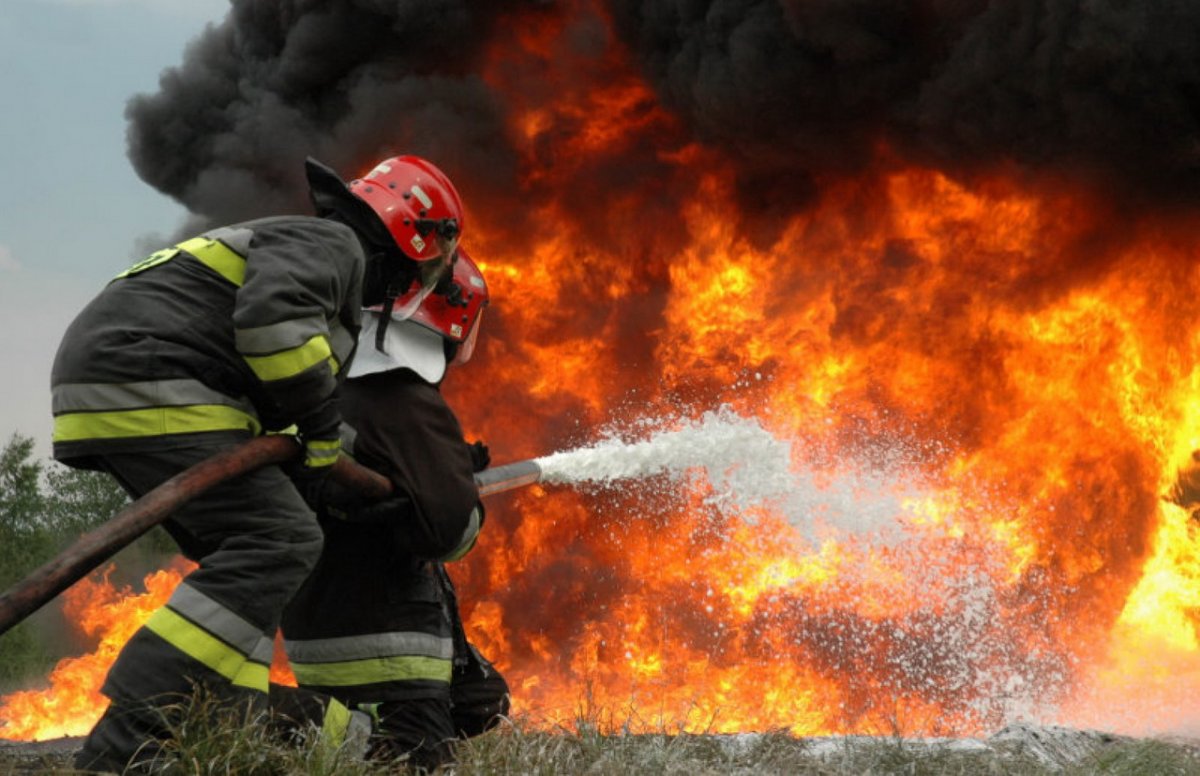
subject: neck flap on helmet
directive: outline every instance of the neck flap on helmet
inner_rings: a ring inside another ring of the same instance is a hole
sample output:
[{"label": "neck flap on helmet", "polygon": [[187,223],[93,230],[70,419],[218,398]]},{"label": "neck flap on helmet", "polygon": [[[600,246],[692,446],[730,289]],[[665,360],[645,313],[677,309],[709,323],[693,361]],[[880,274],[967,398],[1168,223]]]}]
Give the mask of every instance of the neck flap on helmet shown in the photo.
[{"label": "neck flap on helmet", "polygon": [[324,218],[333,218],[351,227],[371,249],[370,253],[399,254],[398,250],[386,226],[370,206],[352,193],[347,185],[331,168],[309,156],[305,163],[305,171],[310,190],[310,197],[317,215]]}]

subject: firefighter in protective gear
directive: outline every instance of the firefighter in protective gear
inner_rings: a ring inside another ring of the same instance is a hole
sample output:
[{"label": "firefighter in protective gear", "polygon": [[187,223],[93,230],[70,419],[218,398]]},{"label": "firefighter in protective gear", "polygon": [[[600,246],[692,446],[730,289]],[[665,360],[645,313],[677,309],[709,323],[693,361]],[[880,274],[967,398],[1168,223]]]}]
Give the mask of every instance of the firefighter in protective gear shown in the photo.
[{"label": "firefighter in protective gear", "polygon": [[[486,445],[466,443],[459,422],[438,389],[449,364],[466,362],[471,357],[488,294],[483,278],[465,251],[459,250],[451,279],[426,296],[407,321],[390,321],[382,308],[367,311],[357,359],[342,390],[342,412],[354,439],[346,445],[358,462],[387,475],[394,485],[394,497],[378,504],[361,504],[334,484],[326,491],[320,512],[326,540],[317,566],[285,610],[282,626],[286,651],[300,689],[333,698],[350,708],[370,710],[376,719],[373,754],[406,757],[415,767],[431,769],[451,758],[454,738],[479,734],[508,710],[508,688],[498,671],[465,639],[454,590],[442,563],[463,557],[474,545],[484,518],[473,474],[488,465]],[[416,283],[396,300],[403,307],[418,290]]]},{"label": "firefighter in protective gear", "polygon": [[425,161],[399,156],[374,168],[400,203],[418,189],[431,203],[422,222],[373,193],[368,199],[359,195],[330,169],[310,158],[305,167],[316,215],[262,218],[215,229],[150,255],[113,279],[67,328],[52,367],[53,454],[61,463],[109,472],[135,498],[222,449],[262,433],[294,426],[305,449],[295,484],[280,467],[267,467],[217,486],[180,509],[164,524],[184,555],[200,564],[124,646],[101,689],[111,702],[75,760],[80,768],[117,770],[152,761],[168,731],[166,710],[200,686],[214,698],[265,709],[272,646],[283,608],[320,556],[323,534],[300,490],[318,487],[340,452],[340,417],[335,394],[355,352],[364,304],[382,304],[391,289],[447,270],[462,223],[461,202],[446,177]]}]

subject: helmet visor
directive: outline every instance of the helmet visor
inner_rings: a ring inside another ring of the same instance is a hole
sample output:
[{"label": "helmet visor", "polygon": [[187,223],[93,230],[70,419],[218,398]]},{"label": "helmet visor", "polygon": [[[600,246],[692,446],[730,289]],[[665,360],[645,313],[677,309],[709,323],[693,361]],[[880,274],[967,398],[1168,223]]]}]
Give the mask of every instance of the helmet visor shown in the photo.
[{"label": "helmet visor", "polygon": [[408,291],[397,299],[392,309],[392,319],[400,321],[408,320],[418,310],[429,295],[434,292],[444,279],[450,277],[456,254],[456,239],[445,239],[438,237],[438,244],[441,251],[440,255],[419,264],[417,277]]},{"label": "helmet visor", "polygon": [[476,318],[468,335],[458,347],[452,362],[453,365],[462,365],[468,362],[472,357],[476,344],[480,327],[483,311],[481,310]]}]

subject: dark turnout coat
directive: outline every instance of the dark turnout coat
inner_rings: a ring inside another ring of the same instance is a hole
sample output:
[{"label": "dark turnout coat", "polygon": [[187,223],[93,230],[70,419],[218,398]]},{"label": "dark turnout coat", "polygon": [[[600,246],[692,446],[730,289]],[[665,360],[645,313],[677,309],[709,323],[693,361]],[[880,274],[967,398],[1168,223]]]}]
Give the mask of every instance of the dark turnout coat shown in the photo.
[{"label": "dark turnout coat", "polygon": [[213,432],[251,434],[295,424],[310,439],[336,440],[339,418],[334,399],[337,373],[352,357],[360,324],[364,253],[354,230],[333,221],[303,215],[260,219],[214,230],[147,257],[113,280],[73,321],[63,339],[51,370],[55,458],[86,467],[93,456],[117,452],[143,452],[184,447]]},{"label": "dark turnout coat", "polygon": [[[68,328],[53,365],[54,452],[59,461],[109,471],[134,498],[243,438],[295,423],[305,438],[309,466],[328,466],[338,455],[340,419],[336,404],[337,375],[353,356],[361,314],[365,254],[355,230],[336,222],[303,215],[256,220],[218,229],[151,255],[110,282]],[[112,702],[76,757],[78,767],[120,771],[131,761],[149,759],[168,735],[163,708],[200,684],[218,696],[263,706],[267,701],[269,663],[282,609],[318,559],[323,537],[315,515],[280,468],[266,467],[220,483],[178,508],[164,524],[186,555],[200,563],[124,645],[102,688]]]},{"label": "dark turnout coat", "polygon": [[438,561],[459,557],[473,546],[483,518],[470,453],[458,421],[436,388],[405,368],[348,380],[343,387],[341,407],[346,422],[357,434],[347,448],[357,461],[389,476],[399,497],[393,512],[375,523],[348,522],[324,515],[325,545],[320,561],[284,612],[283,629],[288,657],[300,685],[354,703],[448,696],[455,647],[452,623],[457,618],[441,581]]}]

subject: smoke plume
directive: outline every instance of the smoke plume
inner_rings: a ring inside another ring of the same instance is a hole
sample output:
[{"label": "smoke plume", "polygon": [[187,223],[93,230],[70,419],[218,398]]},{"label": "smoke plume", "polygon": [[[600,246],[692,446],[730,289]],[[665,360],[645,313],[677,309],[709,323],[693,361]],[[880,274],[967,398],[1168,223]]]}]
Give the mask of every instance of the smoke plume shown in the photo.
[{"label": "smoke plume", "polygon": [[236,0],[223,22],[210,26],[190,45],[180,66],[163,72],[158,93],[135,97],[127,107],[130,158],[142,178],[211,223],[257,215],[307,209],[301,162],[310,154],[351,177],[386,155],[402,152],[429,156],[453,171],[471,170],[479,185],[511,175],[512,159],[503,146],[503,102],[473,72],[479,40],[488,36],[496,18],[511,2],[381,2],[377,0],[289,0],[267,3]]},{"label": "smoke plume", "polygon": [[[695,138],[738,163],[743,208],[787,213],[814,196],[826,176],[853,173],[886,160],[934,165],[952,175],[1009,167],[1080,180],[1133,200],[1192,200],[1200,191],[1200,6],[1103,0],[1016,0],[1004,3],[897,0],[716,0],[700,3],[612,0],[598,10],[579,2],[469,2],[444,0],[286,0],[270,3],[233,0],[229,15],[193,41],[180,66],[164,72],[158,93],[138,96],[128,105],[130,155],[141,177],[204,218],[218,221],[302,207],[300,161],[311,154],[351,176],[382,155],[400,151],[428,155],[481,192],[513,189],[519,160],[504,127],[510,100],[479,78],[480,54],[489,42],[539,17],[609,16],[618,38],[582,34],[567,40],[568,47],[626,46],[665,107],[678,115]],[[645,149],[630,149],[632,170],[639,169]]]},{"label": "smoke plume", "polygon": [[731,0],[691,4],[613,0],[615,17],[666,103],[685,116],[700,138],[732,149],[752,171],[781,181],[800,173],[858,169],[872,163],[881,143],[904,158],[937,165],[952,173],[1009,164],[1082,178],[1122,193],[1195,197],[1200,191],[1200,7],[1188,4],[1145,4],[1100,0],[1018,0],[1004,3],[927,1]]}]

